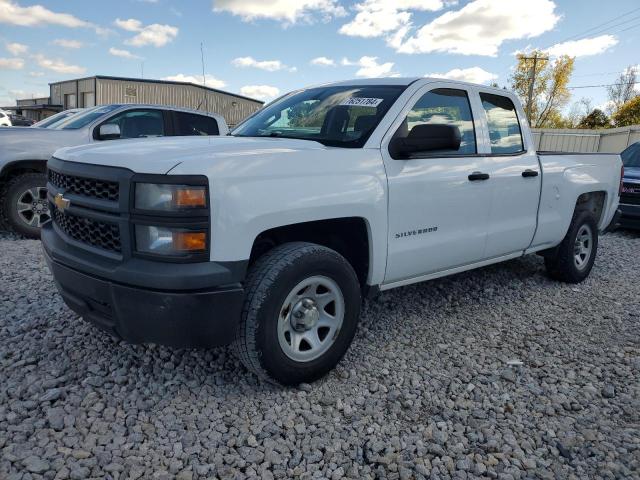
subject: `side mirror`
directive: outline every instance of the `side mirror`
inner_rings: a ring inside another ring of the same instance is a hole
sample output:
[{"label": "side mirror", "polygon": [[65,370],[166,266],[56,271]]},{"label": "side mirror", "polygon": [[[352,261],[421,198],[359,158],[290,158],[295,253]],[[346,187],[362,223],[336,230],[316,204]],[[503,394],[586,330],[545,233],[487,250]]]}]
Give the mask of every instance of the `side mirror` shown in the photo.
[{"label": "side mirror", "polygon": [[107,140],[118,139],[121,137],[121,133],[119,125],[115,124],[104,124],[99,127],[99,140]]},{"label": "side mirror", "polygon": [[444,151],[455,151],[459,150],[461,142],[461,136],[459,128],[453,125],[420,124],[413,127],[406,138],[393,138],[389,144],[389,151],[392,158],[397,159],[406,159],[413,153],[423,152]]}]

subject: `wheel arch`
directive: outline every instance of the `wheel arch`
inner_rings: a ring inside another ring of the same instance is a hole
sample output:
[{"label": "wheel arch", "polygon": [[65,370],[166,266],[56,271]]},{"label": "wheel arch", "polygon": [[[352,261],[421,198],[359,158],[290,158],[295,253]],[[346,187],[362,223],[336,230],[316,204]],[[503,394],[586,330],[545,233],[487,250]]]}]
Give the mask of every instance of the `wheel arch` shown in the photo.
[{"label": "wheel arch", "polygon": [[46,173],[47,160],[18,160],[7,163],[0,172],[0,181],[5,182],[18,175],[25,173]]},{"label": "wheel arch", "polygon": [[314,243],[333,249],[345,257],[354,269],[363,290],[371,279],[373,254],[372,249],[372,239],[371,226],[365,217],[341,217],[339,218],[330,218],[279,226],[262,231],[255,238],[252,244],[249,265],[253,264],[257,259],[273,248],[284,243],[299,241]]}]

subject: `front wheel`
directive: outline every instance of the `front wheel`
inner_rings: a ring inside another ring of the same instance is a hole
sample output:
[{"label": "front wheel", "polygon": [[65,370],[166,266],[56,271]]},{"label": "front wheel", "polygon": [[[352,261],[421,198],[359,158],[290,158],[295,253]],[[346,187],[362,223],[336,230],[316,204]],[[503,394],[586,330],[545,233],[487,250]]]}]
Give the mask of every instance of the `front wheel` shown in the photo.
[{"label": "front wheel", "polygon": [[46,189],[47,180],[45,173],[25,173],[11,179],[4,187],[0,196],[0,215],[7,227],[16,232],[30,238],[40,238],[40,227],[51,218]]},{"label": "front wheel", "polygon": [[598,244],[598,227],[593,214],[589,211],[584,210],[576,212],[568,231],[561,244],[545,256],[545,265],[550,278],[569,283],[580,283],[588,276],[593,266],[597,252]]},{"label": "front wheel", "polygon": [[261,377],[286,385],[296,385],[302,382],[311,382],[323,376],[335,366],[347,350],[355,333],[359,315],[361,299],[357,276],[346,259],[333,250],[311,243],[296,242],[281,245],[264,254],[250,270],[246,284],[246,296],[240,325],[233,346],[236,353],[247,368]]}]

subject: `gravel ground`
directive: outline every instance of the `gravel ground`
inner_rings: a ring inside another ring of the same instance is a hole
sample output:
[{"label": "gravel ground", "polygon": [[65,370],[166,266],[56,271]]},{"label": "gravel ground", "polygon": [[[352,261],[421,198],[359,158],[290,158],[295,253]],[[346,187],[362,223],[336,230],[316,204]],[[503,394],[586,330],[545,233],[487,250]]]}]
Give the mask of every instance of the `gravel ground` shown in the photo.
[{"label": "gravel ground", "polygon": [[[436,281],[389,291],[367,304],[353,347],[335,371],[315,384],[288,390],[256,381],[226,349],[203,351],[127,345],[105,336],[70,312],[58,297],[36,241],[0,237],[0,479],[61,478],[265,478],[473,478],[526,479],[640,478],[640,234],[618,233],[601,238],[601,249],[592,276],[578,287],[554,283],[545,277],[541,258],[534,256]],[[514,359],[523,365],[508,365]]]}]

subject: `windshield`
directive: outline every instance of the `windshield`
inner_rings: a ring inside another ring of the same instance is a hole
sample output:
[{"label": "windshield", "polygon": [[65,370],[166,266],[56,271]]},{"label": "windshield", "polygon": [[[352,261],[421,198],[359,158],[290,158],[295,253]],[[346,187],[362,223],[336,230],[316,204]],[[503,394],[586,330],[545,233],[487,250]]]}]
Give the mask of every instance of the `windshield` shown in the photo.
[{"label": "windshield", "polygon": [[69,117],[78,113],[78,110],[67,110],[53,115],[34,124],[32,127],[45,128],[52,128],[56,124],[63,121]]},{"label": "windshield", "polygon": [[640,142],[637,142],[626,149],[622,152],[621,156],[625,167],[633,167],[640,168]]},{"label": "windshield", "polygon": [[104,115],[113,111],[120,107],[120,105],[108,105],[106,106],[101,106],[88,109],[85,111],[72,116],[53,126],[50,128],[61,130],[73,130],[82,128],[103,116]]},{"label": "windshield", "polygon": [[331,146],[361,148],[390,107],[406,87],[402,86],[333,86],[313,88],[293,93],[277,101],[261,110],[234,129],[231,135],[245,137],[275,137],[292,138],[317,141],[325,145]]}]

